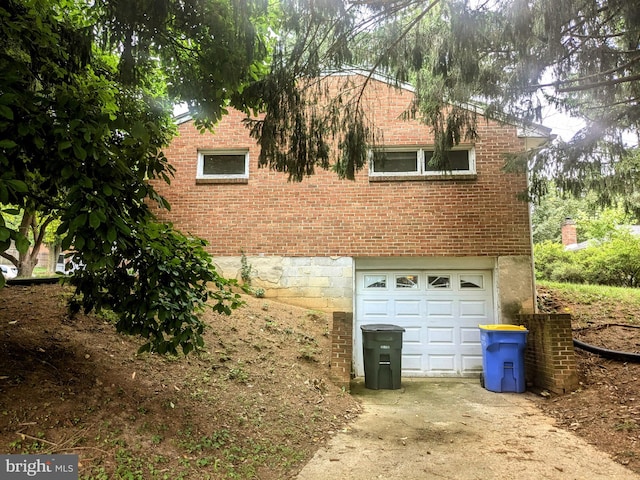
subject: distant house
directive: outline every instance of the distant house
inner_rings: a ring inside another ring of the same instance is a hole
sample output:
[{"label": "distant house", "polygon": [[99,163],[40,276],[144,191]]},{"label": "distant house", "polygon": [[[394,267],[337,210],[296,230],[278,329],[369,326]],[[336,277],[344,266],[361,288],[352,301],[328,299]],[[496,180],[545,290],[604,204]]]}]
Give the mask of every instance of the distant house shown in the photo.
[{"label": "distant house", "polygon": [[[564,249],[568,251],[575,251],[582,250],[593,244],[595,240],[588,240],[578,243],[576,222],[568,217],[562,222],[561,232],[562,244],[564,245]],[[640,225],[627,225],[622,228],[628,229],[632,235],[640,237]]]},{"label": "distant house", "polygon": [[211,133],[200,134],[187,115],[179,118],[179,135],[164,152],[177,171],[171,185],[157,185],[160,192],[169,200],[173,209],[160,215],[182,230],[207,239],[216,264],[224,275],[239,278],[243,256],[251,267],[252,285],[265,289],[266,296],[312,309],[353,313],[354,372],[363,375],[360,325],[376,323],[405,327],[402,357],[404,376],[461,376],[480,373],[483,364],[477,324],[509,323],[517,312],[531,312],[535,309],[529,208],[515,196],[527,188],[527,176],[503,171],[506,153],[520,152],[547,139],[550,130],[540,127],[521,128],[487,119],[478,120],[478,140],[457,146],[452,155],[452,171],[444,173],[428,166],[434,142],[430,128],[419,121],[400,119],[415,97],[410,86],[397,87],[379,77],[368,84],[363,99],[370,117],[383,132],[387,159],[383,162],[372,162],[351,181],[338,179],[334,172],[321,171],[299,183],[287,182],[288,175],[257,167],[259,149],[243,124],[243,113],[231,109]]}]

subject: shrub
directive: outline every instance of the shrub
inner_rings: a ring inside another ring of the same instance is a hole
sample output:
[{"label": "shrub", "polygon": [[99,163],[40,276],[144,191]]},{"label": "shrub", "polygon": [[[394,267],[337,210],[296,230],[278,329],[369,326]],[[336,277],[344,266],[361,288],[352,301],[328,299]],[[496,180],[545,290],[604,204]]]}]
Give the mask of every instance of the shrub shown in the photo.
[{"label": "shrub", "polygon": [[585,250],[587,270],[589,283],[625,287],[640,287],[640,238],[634,236],[627,232],[618,232],[608,241],[596,246],[591,247]]},{"label": "shrub", "polygon": [[575,257],[575,252],[569,252],[564,250],[564,246],[559,243],[548,241],[534,245],[534,251],[536,278],[544,280],[551,280],[557,270],[564,266],[573,264]]},{"label": "shrub", "polygon": [[534,246],[536,279],[575,283],[585,283],[625,287],[640,287],[640,238],[625,231],[618,231],[611,235],[609,239],[603,242],[593,244],[584,250],[576,251],[565,251],[563,246],[559,243],[545,242]]},{"label": "shrub", "polygon": [[570,263],[563,263],[559,262],[552,265],[554,269],[549,279],[557,282],[572,283],[576,283],[580,284],[584,283],[588,283],[588,276],[586,268],[578,262]]}]

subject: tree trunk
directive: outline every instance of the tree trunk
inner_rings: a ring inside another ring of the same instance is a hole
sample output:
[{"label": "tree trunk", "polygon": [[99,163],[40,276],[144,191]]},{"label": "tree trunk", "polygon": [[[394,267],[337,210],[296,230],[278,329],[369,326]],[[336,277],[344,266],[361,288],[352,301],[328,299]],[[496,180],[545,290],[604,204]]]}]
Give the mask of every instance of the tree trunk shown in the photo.
[{"label": "tree trunk", "polygon": [[[0,252],[0,256],[7,259],[18,268],[18,277],[32,277],[34,269],[38,263],[38,256],[45,237],[45,233],[48,226],[53,220],[51,216],[43,220],[39,219],[36,211],[25,209],[17,231],[25,238],[32,238],[32,246],[23,252],[17,251],[17,257],[6,251]],[[54,251],[53,267],[50,271],[55,270],[55,260],[57,251],[57,247]]]},{"label": "tree trunk", "polygon": [[60,245],[53,243],[47,243],[46,245],[48,249],[49,253],[47,268],[47,274],[54,274],[56,271],[57,261],[58,257],[61,253]]},{"label": "tree trunk", "polygon": [[27,254],[25,255],[20,254],[18,265],[18,277],[30,277],[33,275],[33,271],[38,262],[37,252],[33,255],[29,254],[32,252],[27,252]]}]

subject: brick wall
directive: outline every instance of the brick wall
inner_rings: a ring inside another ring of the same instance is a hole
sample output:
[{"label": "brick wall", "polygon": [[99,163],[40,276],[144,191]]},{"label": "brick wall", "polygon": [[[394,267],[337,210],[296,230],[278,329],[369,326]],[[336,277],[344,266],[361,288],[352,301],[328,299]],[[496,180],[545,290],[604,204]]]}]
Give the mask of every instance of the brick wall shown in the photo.
[{"label": "brick wall", "polygon": [[353,313],[349,312],[333,312],[331,361],[330,366],[332,379],[338,385],[348,389],[350,384],[352,367],[353,349]]},{"label": "brick wall", "polygon": [[567,314],[536,314],[532,315],[521,315],[518,319],[529,331],[525,353],[525,369],[527,383],[558,394],[571,392],[578,387],[578,381],[571,325],[571,316]]},{"label": "brick wall", "polygon": [[[287,182],[287,175],[257,167],[258,148],[242,124],[244,114],[231,110],[215,128],[215,133],[200,134],[190,121],[179,126],[179,135],[164,152],[177,171],[171,186],[157,185],[160,191],[172,205],[172,212],[161,212],[161,218],[172,222],[181,230],[208,239],[211,243],[209,251],[216,256],[237,256],[242,251],[247,255],[383,257],[388,256],[488,256],[531,255],[527,204],[516,199],[516,195],[526,189],[526,176],[503,172],[504,153],[522,151],[525,141],[518,137],[515,127],[478,119],[478,140],[475,144],[477,176],[471,179],[370,182],[366,169],[358,173],[355,181],[341,180],[332,172],[321,171],[300,183]],[[365,99],[372,119],[383,129],[385,146],[428,146],[434,144],[430,128],[416,120],[406,121],[399,118],[409,105],[414,95],[409,91],[396,89],[379,82],[372,82]],[[233,149],[248,149],[250,158],[249,182],[238,184],[196,184],[197,149]]]}]

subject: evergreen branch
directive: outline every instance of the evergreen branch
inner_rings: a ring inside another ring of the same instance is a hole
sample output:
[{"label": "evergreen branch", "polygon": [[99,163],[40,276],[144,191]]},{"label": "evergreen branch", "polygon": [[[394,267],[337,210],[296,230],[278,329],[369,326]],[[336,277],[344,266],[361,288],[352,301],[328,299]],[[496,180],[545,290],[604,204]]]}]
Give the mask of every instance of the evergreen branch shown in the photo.
[{"label": "evergreen branch", "polygon": [[414,27],[436,6],[440,3],[440,0],[434,0],[414,19],[413,19],[385,50],[382,55],[379,55],[377,60],[369,70],[369,73],[362,86],[360,95],[359,96],[358,104],[360,103],[360,99],[362,96],[366,87],[372,79],[374,73],[380,66],[385,56],[405,38],[412,29]]},{"label": "evergreen branch", "polygon": [[[638,81],[640,80],[640,74],[608,80],[604,81],[571,87],[556,88],[559,93],[565,93],[581,91],[590,90],[596,89],[601,87],[612,86],[622,83],[626,83]],[[570,83],[574,83],[574,81]]]}]

